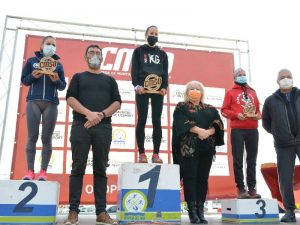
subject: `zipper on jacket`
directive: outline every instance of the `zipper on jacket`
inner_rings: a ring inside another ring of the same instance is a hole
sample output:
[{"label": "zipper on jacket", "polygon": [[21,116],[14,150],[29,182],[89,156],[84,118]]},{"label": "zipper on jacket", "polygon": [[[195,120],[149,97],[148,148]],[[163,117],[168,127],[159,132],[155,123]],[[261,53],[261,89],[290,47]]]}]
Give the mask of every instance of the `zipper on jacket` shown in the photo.
[{"label": "zipper on jacket", "polygon": [[285,105],[285,109],[287,121],[288,127],[290,132],[292,133],[289,120],[288,114],[286,106]]},{"label": "zipper on jacket", "polygon": [[56,95],[56,87],[54,87],[54,93],[53,97],[57,96]]},{"label": "zipper on jacket", "polygon": [[43,82],[43,99],[45,99],[45,76],[47,75],[42,75],[44,76],[43,79],[44,79]]},{"label": "zipper on jacket", "polygon": [[32,96],[33,94],[33,90],[34,84],[32,83],[31,88],[31,92],[30,92]]}]

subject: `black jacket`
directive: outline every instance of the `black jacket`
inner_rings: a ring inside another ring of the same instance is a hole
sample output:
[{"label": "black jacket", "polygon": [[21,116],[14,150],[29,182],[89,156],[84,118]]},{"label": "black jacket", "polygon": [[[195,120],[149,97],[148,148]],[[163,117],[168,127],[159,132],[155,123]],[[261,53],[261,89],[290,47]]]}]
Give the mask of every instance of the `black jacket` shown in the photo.
[{"label": "black jacket", "polygon": [[215,127],[215,134],[208,139],[202,140],[198,139],[197,146],[197,153],[211,154],[215,154],[215,146],[219,146],[224,145],[224,126],[221,119],[219,114],[216,108],[210,105],[204,104],[197,106],[190,102],[179,102],[176,107],[173,114],[173,121],[172,144],[173,163],[177,164],[179,163],[178,159],[180,152],[180,143],[183,137],[189,133],[192,127],[197,126],[204,129],[208,129],[211,127]]},{"label": "black jacket", "polygon": [[132,70],[131,68],[132,83],[134,87],[138,85],[144,86],[144,82],[147,75],[151,74],[155,74],[162,77],[162,81],[161,88],[167,89],[168,85],[168,58],[166,53],[157,46],[151,47],[145,44],[135,49],[132,56]]},{"label": "black jacket", "polygon": [[[295,135],[292,133],[291,126],[288,115],[288,110],[286,102],[280,94],[278,89],[277,91],[267,98],[265,101],[262,112],[262,124],[265,130],[273,135],[275,147],[284,147],[291,146],[300,145],[300,132],[298,131]],[[291,94],[291,100],[294,104],[295,108],[296,123],[296,127],[299,128],[300,126],[300,90],[294,87]]]}]

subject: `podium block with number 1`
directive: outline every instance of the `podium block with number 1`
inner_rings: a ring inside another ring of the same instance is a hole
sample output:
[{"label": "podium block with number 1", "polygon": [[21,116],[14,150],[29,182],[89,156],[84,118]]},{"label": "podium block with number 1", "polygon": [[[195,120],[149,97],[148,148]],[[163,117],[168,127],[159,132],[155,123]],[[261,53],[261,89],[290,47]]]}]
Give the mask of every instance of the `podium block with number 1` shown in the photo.
[{"label": "podium block with number 1", "polygon": [[153,222],[155,223],[160,222],[174,224],[180,224],[181,219],[180,198],[180,188],[179,165],[160,164],[136,164],[132,163],[130,164],[124,164],[120,166],[118,178],[118,194],[117,203],[118,207],[117,216],[121,224],[131,223],[138,223],[145,222],[149,223]]},{"label": "podium block with number 1", "polygon": [[29,224],[33,225],[42,224],[44,225],[49,224],[56,224],[56,216],[58,204],[59,192],[59,182],[37,181],[15,180],[0,180],[0,224]]}]

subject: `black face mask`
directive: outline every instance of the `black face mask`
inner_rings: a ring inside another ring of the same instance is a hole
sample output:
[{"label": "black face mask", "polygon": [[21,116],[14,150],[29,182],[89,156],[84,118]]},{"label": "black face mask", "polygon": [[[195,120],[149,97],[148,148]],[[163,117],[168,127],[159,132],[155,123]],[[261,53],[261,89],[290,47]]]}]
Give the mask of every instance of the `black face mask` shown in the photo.
[{"label": "black face mask", "polygon": [[158,37],[156,36],[148,36],[147,39],[147,41],[150,46],[154,46],[158,41]]}]

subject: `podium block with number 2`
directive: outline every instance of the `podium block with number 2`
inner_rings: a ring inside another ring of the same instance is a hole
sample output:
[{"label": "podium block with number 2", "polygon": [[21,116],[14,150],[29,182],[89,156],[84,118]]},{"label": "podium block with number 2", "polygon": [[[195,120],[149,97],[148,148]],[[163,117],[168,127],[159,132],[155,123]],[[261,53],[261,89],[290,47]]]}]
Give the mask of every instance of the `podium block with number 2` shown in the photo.
[{"label": "podium block with number 2", "polygon": [[277,200],[273,199],[234,199],[230,200],[221,200],[222,208],[222,222],[247,223],[279,223],[279,218],[278,205]]},{"label": "podium block with number 2", "polygon": [[136,164],[133,163],[129,164],[120,165],[118,179],[118,194],[117,203],[118,207],[117,216],[121,224],[145,222],[149,223],[154,222],[160,222],[174,224],[180,224],[181,213],[180,206],[180,188],[179,167],[178,165],[158,164]]},{"label": "podium block with number 2", "polygon": [[59,193],[59,183],[55,182],[39,181],[11,180],[0,180],[0,224],[43,224],[43,225],[56,223],[56,216],[58,203]]}]

